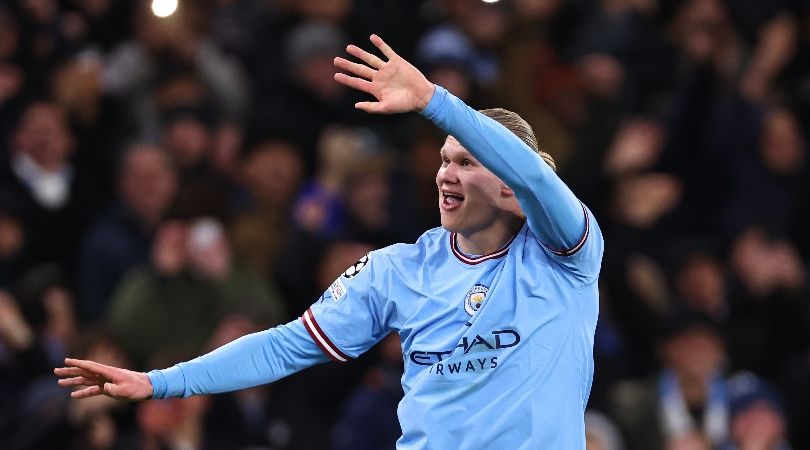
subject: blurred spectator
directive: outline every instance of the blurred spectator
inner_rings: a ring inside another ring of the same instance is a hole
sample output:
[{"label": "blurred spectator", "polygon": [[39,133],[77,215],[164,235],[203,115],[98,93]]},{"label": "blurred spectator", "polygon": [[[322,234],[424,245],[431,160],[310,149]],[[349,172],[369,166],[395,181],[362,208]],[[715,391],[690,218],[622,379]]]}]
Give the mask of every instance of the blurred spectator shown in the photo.
[{"label": "blurred spectator", "polygon": [[787,426],[783,400],[775,388],[751,373],[742,373],[734,376],[728,382],[728,390],[730,405],[730,441],[728,445],[721,447],[722,450],[739,450],[750,449],[773,450],[790,450],[790,446],[787,440]]},{"label": "blurred spectator", "polygon": [[87,180],[92,181],[93,188],[105,205],[113,201],[115,166],[124,140],[131,135],[133,124],[123,112],[121,103],[103,93],[99,74],[103,64],[102,55],[92,48],[80,52],[56,66],[50,79],[50,89],[53,94],[54,102],[63,110],[72,129],[77,150],[73,159],[77,172]]},{"label": "blurred spectator", "polygon": [[723,371],[725,362],[725,351],[721,336],[713,323],[699,315],[688,312],[670,314],[661,328],[659,351],[663,367],[654,382],[645,384],[619,383],[614,393],[614,415],[627,434],[629,448],[637,449],[664,448],[702,448],[694,445],[694,440],[707,442],[705,449],[722,444],[728,436],[728,409]]},{"label": "blurred spectator", "polygon": [[281,251],[290,234],[291,220],[290,208],[300,186],[303,175],[303,163],[299,154],[293,146],[283,141],[269,140],[257,144],[248,150],[248,154],[241,160],[241,171],[242,179],[249,196],[249,205],[235,215],[231,225],[235,255],[245,262],[254,272],[270,277],[274,271]]},{"label": "blurred spectator", "polygon": [[[133,12],[135,23],[135,38],[118,46],[110,55],[106,61],[101,75],[103,91],[127,102],[128,108],[135,116],[141,137],[154,139],[158,134],[160,113],[173,106],[210,100],[225,117],[236,120],[243,118],[247,109],[248,89],[239,65],[206,40],[206,36],[196,29],[193,20],[193,10],[185,10],[165,19],[158,18],[148,10],[148,1],[139,1]],[[163,79],[163,98],[153,94],[153,90]],[[179,97],[172,96],[165,98],[169,93],[165,90],[173,88]]]},{"label": "blurred spectator", "polygon": [[727,230],[737,231],[749,224],[759,224],[787,237],[793,231],[799,216],[805,208],[798,207],[798,197],[810,171],[807,161],[807,147],[796,117],[789,109],[782,107],[770,107],[755,116],[754,130],[730,141],[737,147],[730,161],[731,172],[729,180],[730,194],[725,213]]},{"label": "blurred spectator", "polygon": [[103,316],[114,289],[124,274],[135,266],[145,263],[150,259],[148,253],[153,234],[169,208],[177,190],[178,177],[173,164],[166,153],[160,148],[147,145],[134,145],[122,155],[118,176],[119,201],[87,232],[82,243],[79,256],[80,313],[83,322],[94,322]]},{"label": "blurred spectator", "polygon": [[44,433],[59,417],[59,413],[65,399],[64,391],[54,388],[51,377],[52,367],[60,363],[73,343],[77,332],[73,295],[65,286],[66,281],[65,274],[56,266],[42,266],[27,273],[20,281],[14,297],[0,290],[0,368],[1,394],[5,400],[0,407],[0,433],[6,433],[10,449],[25,449],[44,448],[48,434]]},{"label": "blurred spectator", "polygon": [[452,26],[441,26],[426,33],[418,45],[416,51],[416,60],[420,65],[424,74],[429,78],[466,102],[471,102],[477,87],[480,83],[489,81],[493,78],[492,73],[488,74],[488,67],[492,63],[476,52],[472,42],[461,32]]},{"label": "blurred spectator", "polygon": [[214,219],[202,218],[189,223],[170,219],[159,226],[152,246],[151,265],[131,270],[120,284],[111,302],[108,323],[119,335],[123,346],[132,356],[138,368],[159,350],[166,350],[166,342],[172,342],[174,351],[190,354],[198,354],[220,320],[228,314],[241,313],[253,318],[263,326],[275,325],[285,317],[283,303],[265,281],[240,267],[234,259],[222,225]]},{"label": "blurred spectator", "polygon": [[120,448],[128,450],[142,450],[187,448],[205,450],[214,448],[208,438],[208,434],[204,424],[204,418],[210,407],[211,398],[206,396],[198,396],[182,399],[178,398],[148,401],[137,404],[136,413],[137,432],[130,435],[125,439]]},{"label": "blurred spectator", "polygon": [[[292,410],[303,410],[307,407],[301,404],[294,394],[286,389],[282,382],[277,385],[266,385],[215,396],[211,400],[211,406],[205,418],[205,429],[212,448],[221,449],[268,448],[277,449],[300,448],[301,437],[296,435],[297,431],[306,429],[306,425],[293,423],[290,418]],[[244,335],[261,330],[259,325],[246,316],[230,316],[223,319],[218,325],[207,347],[211,349],[216,348]]]},{"label": "blurred spectator", "polygon": [[380,361],[365,372],[361,385],[348,395],[341,409],[340,418],[332,434],[333,449],[372,450],[394,449],[396,441],[402,433],[396,413],[397,406],[403,395],[400,380],[403,368],[403,358],[399,336],[391,333],[375,346],[380,356]]},{"label": "blurred spectator", "polygon": [[293,207],[293,212],[296,226],[309,234],[325,237],[333,237],[342,231],[345,226],[345,209],[343,202],[346,187],[355,165],[379,150],[374,146],[378,143],[371,132],[362,129],[333,126],[324,131],[318,145],[318,169],[314,178],[305,184]]},{"label": "blurred spectator", "polygon": [[95,204],[85,182],[73,168],[69,158],[75,149],[74,140],[62,110],[53,103],[42,101],[29,104],[17,127],[12,145],[10,164],[0,169],[0,191],[15,198],[20,203],[20,216],[26,241],[27,262],[32,265],[49,262],[59,263],[66,269],[72,268],[79,239],[83,229],[92,217]]},{"label": "blurred spectator", "polygon": [[354,98],[344,87],[333,80],[334,71],[332,60],[341,52],[348,41],[343,31],[334,24],[315,20],[297,24],[286,37],[282,56],[286,61],[287,72],[283,83],[273,91],[262,94],[261,98],[272,100],[256,104],[251,126],[254,135],[265,136],[269,133],[288,139],[302,151],[307,173],[313,173],[316,163],[315,156],[321,134],[330,124],[358,122],[358,114],[353,107]]},{"label": "blurred spectator", "polygon": [[800,258],[794,245],[786,239],[770,237],[761,227],[752,226],[742,231],[732,244],[729,261],[732,272],[733,289],[731,313],[728,319],[730,334],[730,354],[736,369],[753,371],[766,377],[775,377],[790,356],[804,351],[810,341],[808,334],[808,315],[807,311],[808,281],[807,268]]},{"label": "blurred spectator", "polygon": [[[14,449],[63,449],[76,450],[81,449],[104,450],[116,448],[123,430],[127,429],[127,423],[131,420],[128,406],[110,399],[94,399],[89,402],[70,402],[69,398],[63,390],[53,388],[50,375],[35,380],[23,395],[24,399],[20,424],[9,448]],[[104,364],[118,364],[129,367],[129,361],[119,346],[109,333],[102,329],[92,329],[78,337],[74,351],[83,358],[96,358]],[[38,420],[30,420],[34,416]]]},{"label": "blurred spectator", "polygon": [[[214,111],[209,108],[198,105],[182,105],[166,110],[161,118],[162,122],[161,145],[168,153],[179,172],[180,181],[175,208],[176,213],[185,217],[205,215],[225,220],[229,217],[233,203],[238,194],[230,173],[236,154],[235,150],[224,149],[226,154],[216,155],[214,151],[221,135],[218,131],[228,132],[220,128]],[[224,143],[228,148],[233,143]]]},{"label": "blurred spectator", "polygon": [[678,298],[687,308],[701,313],[711,318],[719,323],[724,321],[728,316],[730,307],[729,300],[729,288],[724,267],[721,262],[707,251],[698,250],[689,254],[682,262],[674,277],[675,288]]},{"label": "blurred spectator", "polygon": [[624,450],[625,446],[619,429],[608,416],[600,412],[594,410],[590,410],[585,413],[586,450]]}]

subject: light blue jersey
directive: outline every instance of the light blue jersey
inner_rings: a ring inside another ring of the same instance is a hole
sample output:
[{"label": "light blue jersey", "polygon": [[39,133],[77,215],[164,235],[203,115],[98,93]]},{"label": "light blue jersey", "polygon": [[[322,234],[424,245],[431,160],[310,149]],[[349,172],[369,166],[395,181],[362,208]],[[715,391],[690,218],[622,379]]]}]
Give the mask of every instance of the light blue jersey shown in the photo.
[{"label": "light blue jersey", "polygon": [[593,339],[598,313],[597,281],[604,243],[597,222],[537,154],[504,127],[474,111],[439,87],[423,114],[457,138],[464,147],[515,191],[528,220],[505,247],[489,255],[464,255],[458,247],[456,235],[440,227],[426,232],[413,244],[398,244],[372,252],[343,273],[297,321],[240,339],[212,353],[166,370],[150,372],[156,398],[225,391],[268,382],[328,358],[342,363],[360,355],[392,331],[400,333],[405,367],[402,382],[405,394],[397,410],[403,433],[397,444],[397,449],[585,449],[584,416],[593,374]]}]

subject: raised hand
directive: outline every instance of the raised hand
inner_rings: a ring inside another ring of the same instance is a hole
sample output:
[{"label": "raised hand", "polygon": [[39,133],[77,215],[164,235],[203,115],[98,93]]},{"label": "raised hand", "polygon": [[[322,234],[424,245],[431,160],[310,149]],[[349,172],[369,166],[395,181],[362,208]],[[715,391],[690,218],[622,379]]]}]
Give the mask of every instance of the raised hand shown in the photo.
[{"label": "raised hand", "polygon": [[366,64],[356,63],[338,56],[334,60],[334,66],[352,75],[335,73],[335,80],[354,89],[367,93],[375,97],[377,101],[365,101],[356,103],[354,107],[370,113],[398,113],[423,110],[430,101],[435,88],[418,69],[401,57],[377,35],[371,35],[370,40],[382,53],[387,61],[354,45],[348,45],[346,51]]},{"label": "raised hand", "polygon": [[54,373],[60,377],[58,384],[65,387],[80,386],[86,386],[71,393],[71,397],[79,399],[100,395],[105,395],[112,398],[131,400],[143,400],[151,397],[153,393],[153,387],[147,375],[142,372],[137,372],[105,365],[93,361],[65,358],[65,367],[54,369]]}]

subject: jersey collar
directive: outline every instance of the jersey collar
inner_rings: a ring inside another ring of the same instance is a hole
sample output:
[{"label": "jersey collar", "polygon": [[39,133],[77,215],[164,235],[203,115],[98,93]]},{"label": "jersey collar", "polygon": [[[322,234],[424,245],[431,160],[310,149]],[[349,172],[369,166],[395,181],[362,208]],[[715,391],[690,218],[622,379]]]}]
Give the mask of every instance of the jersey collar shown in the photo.
[{"label": "jersey collar", "polygon": [[469,256],[465,254],[459,249],[457,233],[450,233],[450,244],[452,252],[461,262],[471,265],[476,265],[488,260],[499,258],[507,254],[509,247],[523,228],[522,226],[519,231],[500,249],[494,252],[488,254],[475,256]]}]

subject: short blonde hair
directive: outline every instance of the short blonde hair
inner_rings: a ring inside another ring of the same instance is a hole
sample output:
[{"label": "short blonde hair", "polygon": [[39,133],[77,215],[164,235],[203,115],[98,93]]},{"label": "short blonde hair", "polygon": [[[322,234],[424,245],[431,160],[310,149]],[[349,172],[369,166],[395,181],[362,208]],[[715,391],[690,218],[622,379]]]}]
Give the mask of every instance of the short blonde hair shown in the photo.
[{"label": "short blonde hair", "polygon": [[534,151],[539,154],[546,163],[556,172],[557,168],[556,164],[552,156],[548,153],[541,149],[531,126],[521,117],[517,113],[501,108],[493,108],[489,109],[479,110],[480,113],[496,121],[508,129],[530,147]]}]

